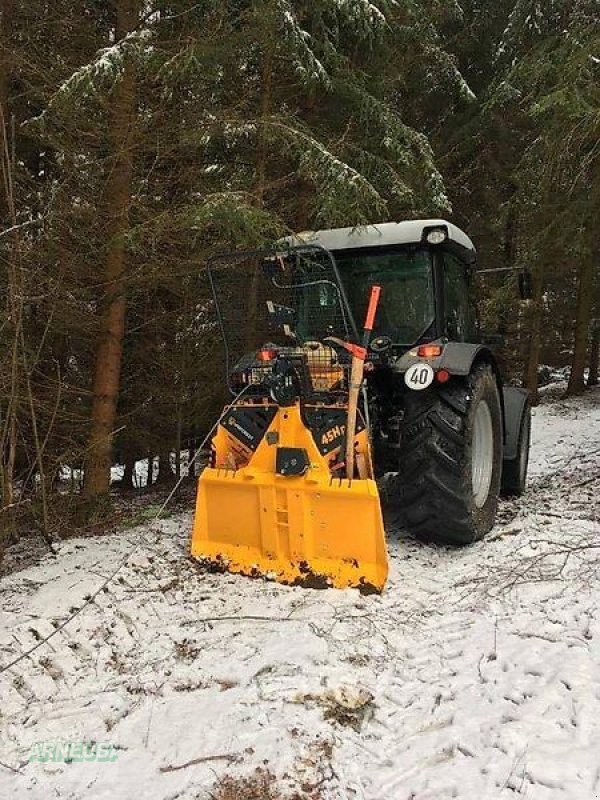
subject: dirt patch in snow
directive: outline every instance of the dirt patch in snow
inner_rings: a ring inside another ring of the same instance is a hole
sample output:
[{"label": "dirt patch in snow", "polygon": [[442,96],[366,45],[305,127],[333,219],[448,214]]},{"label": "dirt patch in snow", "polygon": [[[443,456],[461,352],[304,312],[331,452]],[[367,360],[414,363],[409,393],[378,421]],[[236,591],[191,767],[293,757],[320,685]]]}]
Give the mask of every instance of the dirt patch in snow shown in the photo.
[{"label": "dirt patch in snow", "polygon": [[306,791],[288,793],[277,778],[270,770],[263,768],[257,768],[250,776],[241,778],[230,775],[223,776],[216,784],[210,793],[211,800],[322,800],[323,796],[317,787],[306,787]]}]

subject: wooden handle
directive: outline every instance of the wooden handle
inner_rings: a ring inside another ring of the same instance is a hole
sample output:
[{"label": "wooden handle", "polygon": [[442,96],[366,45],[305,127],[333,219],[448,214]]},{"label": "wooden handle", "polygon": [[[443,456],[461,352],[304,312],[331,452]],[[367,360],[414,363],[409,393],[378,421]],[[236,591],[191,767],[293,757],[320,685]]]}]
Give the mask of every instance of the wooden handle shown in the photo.
[{"label": "wooden handle", "polygon": [[353,346],[352,351],[353,355],[349,388],[348,409],[346,432],[346,475],[351,481],[354,477],[355,456],[354,449],[354,440],[356,429],[359,395],[363,379],[365,361],[371,333],[373,329],[377,309],[381,292],[381,287],[373,284],[371,291],[364,329],[362,347]]},{"label": "wooden handle", "polygon": [[351,481],[354,476],[354,466],[355,462],[354,443],[356,428],[359,395],[363,377],[364,369],[364,360],[355,356],[352,360],[351,372],[349,389],[348,410],[346,429],[346,475]]}]

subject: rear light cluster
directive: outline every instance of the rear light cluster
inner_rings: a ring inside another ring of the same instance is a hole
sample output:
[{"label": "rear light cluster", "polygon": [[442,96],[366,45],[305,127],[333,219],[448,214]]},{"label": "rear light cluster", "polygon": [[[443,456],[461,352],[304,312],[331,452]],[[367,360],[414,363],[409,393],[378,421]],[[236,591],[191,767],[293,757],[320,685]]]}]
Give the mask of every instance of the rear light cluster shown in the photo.
[{"label": "rear light cluster", "polygon": [[[438,344],[422,344],[417,349],[417,355],[419,358],[430,359],[439,358],[442,354],[445,346]],[[436,380],[440,383],[446,383],[451,377],[449,372],[445,369],[440,369],[436,371]]]},{"label": "rear light cluster", "polygon": [[279,352],[275,349],[260,349],[257,354],[257,360],[265,362],[275,360]]},{"label": "rear light cluster", "polygon": [[442,355],[443,349],[443,345],[433,344],[425,344],[418,347],[417,353],[418,357],[423,358],[436,358]]}]

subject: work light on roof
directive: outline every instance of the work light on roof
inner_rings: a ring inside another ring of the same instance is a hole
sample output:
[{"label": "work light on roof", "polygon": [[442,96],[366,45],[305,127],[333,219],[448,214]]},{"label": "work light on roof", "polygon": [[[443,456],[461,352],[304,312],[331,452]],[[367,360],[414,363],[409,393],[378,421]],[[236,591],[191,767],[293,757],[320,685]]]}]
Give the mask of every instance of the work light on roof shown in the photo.
[{"label": "work light on roof", "polygon": [[436,229],[433,229],[428,232],[426,236],[427,242],[432,245],[438,245],[442,244],[447,240],[448,236],[447,230],[440,228]]}]

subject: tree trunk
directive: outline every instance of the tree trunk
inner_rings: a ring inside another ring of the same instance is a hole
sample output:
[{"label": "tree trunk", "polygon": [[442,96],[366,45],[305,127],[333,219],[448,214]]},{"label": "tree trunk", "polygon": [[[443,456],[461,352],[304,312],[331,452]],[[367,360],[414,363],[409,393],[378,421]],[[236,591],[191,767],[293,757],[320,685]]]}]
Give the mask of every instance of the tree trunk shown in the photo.
[{"label": "tree trunk", "polygon": [[[0,0],[0,108],[1,112],[0,116],[3,120],[5,128],[10,124],[9,93],[9,88],[12,72],[11,45],[14,0]],[[0,189],[0,217],[4,219],[7,209],[7,200],[3,185]]]},{"label": "tree trunk", "polygon": [[148,467],[146,483],[146,488],[151,488],[154,483],[154,463],[155,461],[154,456],[149,454],[147,459],[148,461]]},{"label": "tree trunk", "polygon": [[[272,46],[269,42],[263,55],[262,69],[260,111],[260,118],[257,142],[255,176],[256,183],[255,196],[255,205],[259,208],[264,208],[266,185],[266,173],[268,154],[268,138],[266,130],[266,121],[271,111],[271,102],[273,59]],[[246,330],[246,349],[250,350],[256,346],[257,313],[259,286],[261,274],[261,266],[255,258],[252,262],[249,286],[248,315]]]},{"label": "tree trunk", "polygon": [[585,388],[584,372],[586,365],[591,324],[594,293],[594,276],[600,265],[600,246],[597,233],[597,221],[600,210],[600,157],[596,157],[590,172],[590,214],[587,221],[586,229],[589,257],[582,257],[579,271],[576,314],[574,338],[574,349],[571,367],[571,372],[566,396],[581,394]]},{"label": "tree trunk", "polygon": [[584,373],[587,359],[593,297],[594,270],[597,263],[596,257],[597,255],[594,251],[589,258],[582,259],[579,272],[575,329],[575,339],[570,378],[567,390],[567,396],[582,394],[585,388]]},{"label": "tree trunk", "polygon": [[260,112],[260,118],[257,147],[256,170],[256,203],[258,207],[263,208],[266,188],[266,176],[268,153],[267,121],[271,113],[272,105],[272,85],[274,60],[273,55],[273,46],[270,41],[266,46],[263,56],[262,66]]},{"label": "tree trunk", "polygon": [[124,469],[122,483],[123,489],[137,488],[137,486],[134,478],[135,466],[135,456],[133,450],[127,447],[124,460]]},{"label": "tree trunk", "polygon": [[[108,219],[108,242],[105,269],[106,294],[103,300],[99,342],[96,358],[90,433],[85,474],[84,495],[92,500],[108,494],[110,487],[111,452],[119,389],[126,308],[125,286],[126,270],[125,235],[128,229],[132,174],[132,132],[135,114],[135,73],[133,64],[128,60],[124,66],[122,77],[115,90],[112,113],[112,155],[106,189],[106,204]],[[138,19],[138,0],[117,0],[116,39],[120,40],[136,27]]]},{"label": "tree trunk", "polygon": [[[14,476],[17,446],[17,397],[20,380],[21,364],[18,355],[23,306],[23,294],[16,282],[19,271],[17,263],[19,246],[17,237],[9,250],[6,261],[8,269],[7,305],[5,315],[13,327],[8,368],[11,378],[10,397],[2,397],[0,425],[0,502],[3,507],[12,506],[14,499]],[[14,0],[0,0],[0,162],[0,229],[16,224],[15,200],[13,192],[14,141],[9,137],[11,118],[9,103],[9,90],[13,67],[11,56]],[[4,546],[14,538],[14,513],[12,509],[5,512],[0,520],[0,561],[3,553]]]},{"label": "tree trunk", "polygon": [[165,485],[173,482],[174,474],[171,465],[171,455],[168,449],[164,450],[161,449],[159,456],[158,472],[155,484],[158,485]]},{"label": "tree trunk", "polygon": [[541,345],[541,332],[543,316],[543,291],[544,283],[542,266],[538,265],[532,275],[532,298],[529,319],[529,337],[526,358],[526,364],[524,380],[525,386],[529,392],[531,404],[535,405],[539,402],[538,385],[538,370]]},{"label": "tree trunk", "polygon": [[182,438],[183,416],[181,389],[177,407],[177,419],[175,439],[175,475],[178,480],[181,478],[181,460]]},{"label": "tree trunk", "polygon": [[597,386],[599,382],[600,358],[600,320],[596,320],[592,327],[592,341],[590,351],[590,360],[589,373],[587,383],[587,387]]},{"label": "tree trunk", "polygon": [[196,476],[196,459],[198,439],[197,434],[196,427],[193,423],[190,432],[190,437],[188,441],[189,450],[188,471],[188,479],[194,480]]}]

